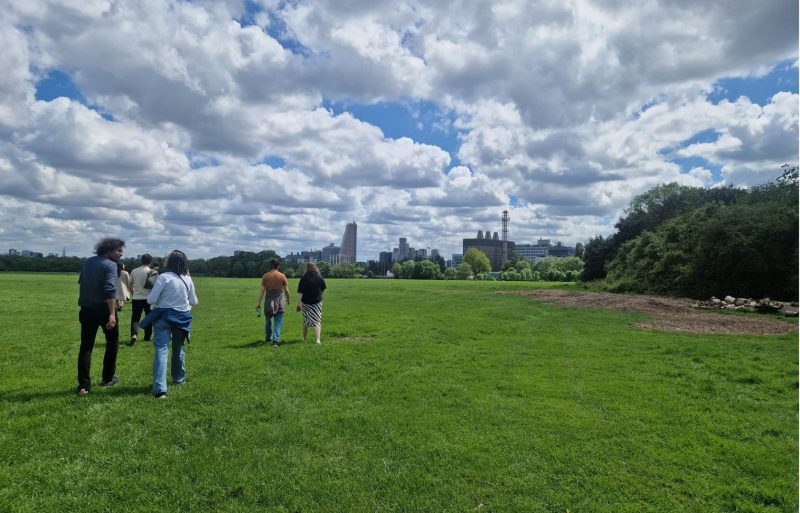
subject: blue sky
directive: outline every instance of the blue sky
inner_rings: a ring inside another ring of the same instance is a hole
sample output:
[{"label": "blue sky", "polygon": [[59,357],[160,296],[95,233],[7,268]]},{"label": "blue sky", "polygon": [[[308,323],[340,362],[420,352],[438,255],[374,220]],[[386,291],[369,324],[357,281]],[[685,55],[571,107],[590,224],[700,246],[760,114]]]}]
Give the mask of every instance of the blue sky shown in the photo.
[{"label": "blue sky", "polygon": [[[172,0],[147,6],[113,1],[80,7],[36,0],[10,7],[0,33],[7,48],[0,57],[7,78],[0,85],[0,209],[1,247],[84,254],[99,235],[118,234],[129,240],[132,253],[182,247],[198,257],[269,248],[282,253],[339,244],[347,221],[359,221],[359,259],[367,260],[405,236],[412,246],[437,248],[445,255],[459,251],[461,239],[485,229],[499,229],[501,211],[511,211],[510,238],[522,244],[544,238],[571,244],[608,232],[631,198],[661,183],[676,181],[691,186],[752,185],[774,179],[783,164],[798,161],[797,4],[773,0],[758,5],[739,0],[730,5],[698,0],[689,12],[673,4],[627,5],[587,0],[593,9],[575,10],[569,5],[511,0],[490,5],[479,1],[430,3],[377,0],[366,10],[335,2],[217,2]],[[19,229],[7,212],[29,212],[28,226]],[[658,21],[680,19],[679,26]]]}]

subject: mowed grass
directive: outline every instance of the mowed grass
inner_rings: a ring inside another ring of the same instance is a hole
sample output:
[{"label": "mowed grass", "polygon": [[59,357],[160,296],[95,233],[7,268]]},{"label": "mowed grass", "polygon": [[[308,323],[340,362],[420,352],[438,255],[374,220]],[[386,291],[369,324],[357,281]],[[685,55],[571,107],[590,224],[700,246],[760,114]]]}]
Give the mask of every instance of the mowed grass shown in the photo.
[{"label": "mowed grass", "polygon": [[[641,315],[558,308],[525,297],[491,294],[494,290],[541,287],[547,284],[376,280],[329,280],[323,319],[323,346],[301,342],[301,316],[292,307],[286,318],[283,348],[263,346],[263,320],[254,316],[259,280],[196,278],[199,299],[187,359],[187,384],[170,388],[167,402],[150,398],[152,348],[144,343],[119,349],[117,387],[75,396],[79,333],[76,276],[4,274],[0,276],[0,512],[68,511],[389,512],[665,512],[798,511],[798,337],[708,336],[664,333],[629,328]],[[98,384],[104,343],[99,334],[91,370]],[[128,335],[130,306],[122,314],[122,338]]]}]

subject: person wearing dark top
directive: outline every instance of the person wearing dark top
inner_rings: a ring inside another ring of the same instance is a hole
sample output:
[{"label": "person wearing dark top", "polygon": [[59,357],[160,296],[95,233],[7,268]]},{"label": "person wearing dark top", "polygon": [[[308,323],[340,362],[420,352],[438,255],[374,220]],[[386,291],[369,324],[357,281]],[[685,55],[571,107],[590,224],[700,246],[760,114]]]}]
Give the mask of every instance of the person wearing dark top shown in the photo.
[{"label": "person wearing dark top", "polygon": [[316,344],[320,344],[323,291],[326,289],[326,285],[317,267],[314,263],[311,262],[306,265],[306,270],[299,283],[297,291],[299,296],[297,311],[302,311],[303,315],[303,341],[307,339],[308,330],[309,326],[314,328],[316,339]]},{"label": "person wearing dark top", "polygon": [[78,396],[86,396],[91,389],[91,379],[90,375],[91,359],[98,328],[102,328],[106,340],[101,387],[113,386],[119,381],[115,374],[119,340],[119,332],[116,312],[117,308],[116,290],[118,277],[117,264],[123,254],[124,241],[116,238],[103,238],[95,247],[96,255],[89,258],[84,262],[79,278],[79,319],[81,326],[81,342],[78,358]]}]

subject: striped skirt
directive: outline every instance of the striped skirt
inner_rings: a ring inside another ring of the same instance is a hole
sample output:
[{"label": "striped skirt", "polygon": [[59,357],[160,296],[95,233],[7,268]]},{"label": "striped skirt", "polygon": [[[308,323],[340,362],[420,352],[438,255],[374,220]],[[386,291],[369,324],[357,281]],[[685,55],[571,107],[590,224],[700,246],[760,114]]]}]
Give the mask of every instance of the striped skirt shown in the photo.
[{"label": "striped skirt", "polygon": [[301,302],[301,308],[303,315],[303,325],[306,327],[313,327],[320,326],[322,314],[322,302],[314,304],[306,304]]}]

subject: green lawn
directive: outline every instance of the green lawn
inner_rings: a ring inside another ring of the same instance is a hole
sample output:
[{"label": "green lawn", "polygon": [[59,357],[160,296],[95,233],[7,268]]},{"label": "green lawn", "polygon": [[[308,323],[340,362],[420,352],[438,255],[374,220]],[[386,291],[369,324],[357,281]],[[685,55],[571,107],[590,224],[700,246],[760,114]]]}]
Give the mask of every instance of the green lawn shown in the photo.
[{"label": "green lawn", "polygon": [[[151,346],[121,347],[118,362],[119,385],[107,390],[96,386],[88,397],[75,396],[79,335],[76,276],[2,274],[0,287],[0,512],[82,511],[377,512],[723,512],[798,511],[798,337],[710,336],[662,333],[629,328],[640,315],[558,308],[523,297],[491,294],[494,290],[548,286],[522,283],[371,280],[329,280],[323,319],[323,346],[300,342],[301,316],[292,309],[285,321],[283,348],[263,346],[263,320],[254,316],[259,280],[196,279],[199,299],[187,359],[187,384],[171,388],[166,402],[150,398]],[[102,334],[94,352],[93,377],[98,384],[103,350]],[[122,315],[123,338],[129,324],[129,305]]]}]

